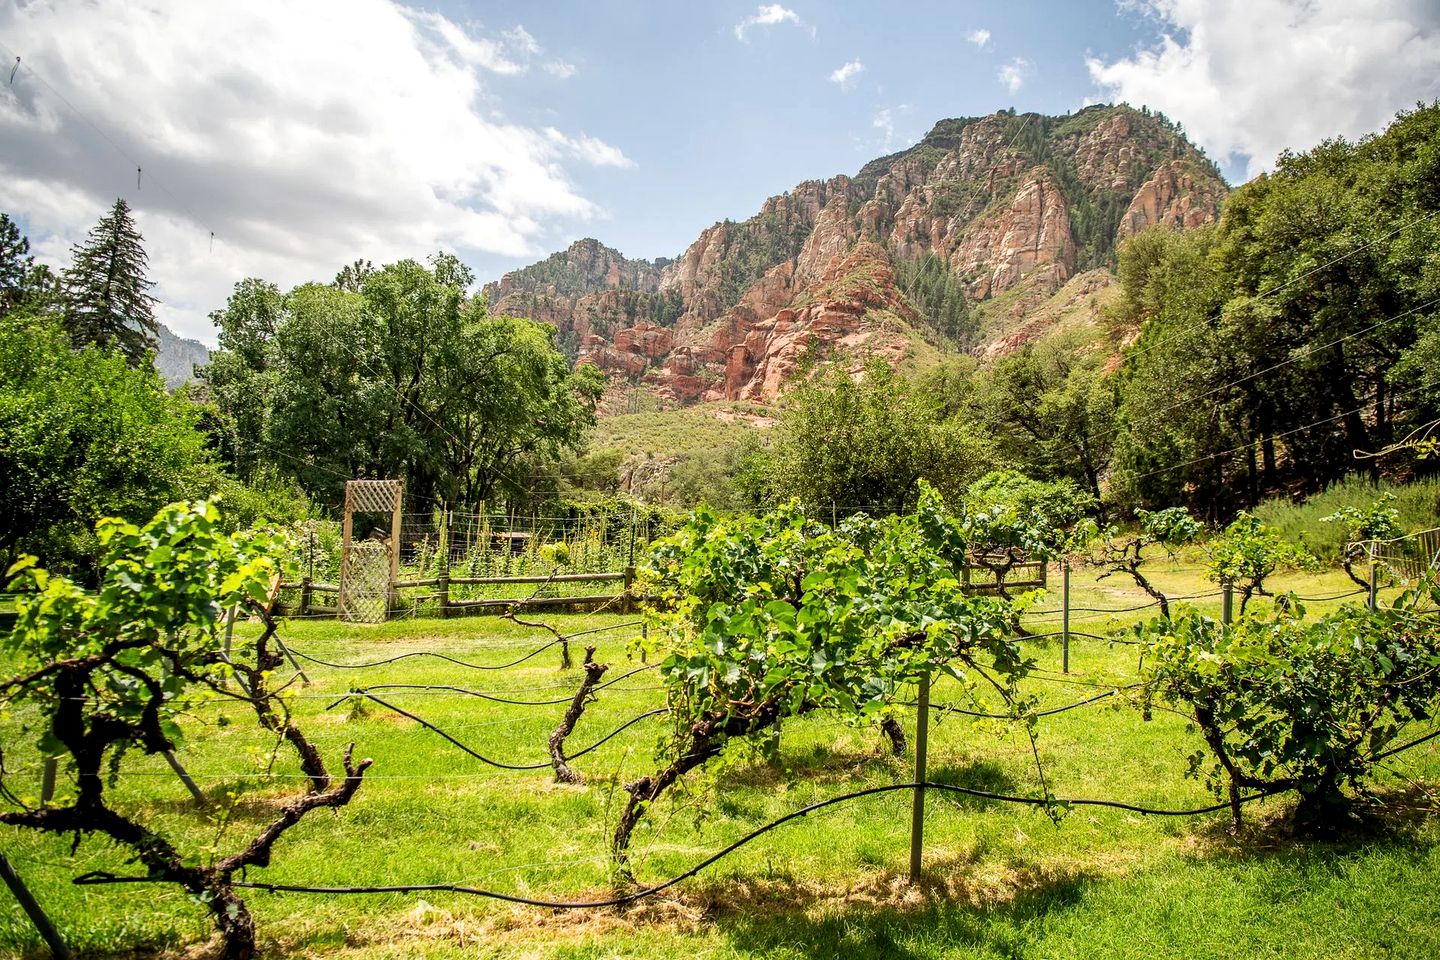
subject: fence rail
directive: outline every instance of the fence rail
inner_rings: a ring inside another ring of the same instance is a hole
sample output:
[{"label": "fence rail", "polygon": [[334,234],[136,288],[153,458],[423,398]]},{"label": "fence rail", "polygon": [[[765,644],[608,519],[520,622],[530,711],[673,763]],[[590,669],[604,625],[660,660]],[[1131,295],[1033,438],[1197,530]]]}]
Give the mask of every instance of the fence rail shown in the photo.
[{"label": "fence rail", "polygon": [[[579,610],[612,609],[616,612],[631,612],[637,599],[631,592],[635,569],[629,568],[622,572],[607,572],[504,577],[482,576],[444,576],[395,580],[389,610],[392,616],[404,613],[408,606],[432,601],[440,618],[510,609]],[[282,585],[281,614],[314,617],[340,616],[339,605],[320,605],[313,602],[316,594],[340,596],[340,585],[306,580]],[[452,588],[466,586],[510,587],[541,587],[529,597],[453,597]],[[586,584],[591,583],[619,583],[623,588],[617,592],[561,596],[543,595],[543,587],[554,584]],[[434,588],[435,592],[418,596],[403,596],[399,591]],[[298,598],[286,599],[286,592],[292,595],[298,591]]]}]

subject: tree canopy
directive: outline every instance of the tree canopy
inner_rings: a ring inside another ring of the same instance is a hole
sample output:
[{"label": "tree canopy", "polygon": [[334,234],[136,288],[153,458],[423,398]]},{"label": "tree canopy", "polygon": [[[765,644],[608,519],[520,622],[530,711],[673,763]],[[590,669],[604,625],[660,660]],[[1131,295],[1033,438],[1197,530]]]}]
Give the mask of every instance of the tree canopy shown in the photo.
[{"label": "tree canopy", "polygon": [[220,347],[202,376],[221,415],[222,449],[243,481],[268,468],[293,479],[320,502],[338,503],[346,478],[404,478],[411,502],[443,501],[471,505],[524,489],[530,469],[580,445],[602,388],[602,375],[588,366],[572,373],[554,344],[554,328],[523,319],[490,315],[483,299],[466,298],[471,273],[451,255],[437,255],[426,265],[407,260],[377,268],[358,263],[346,268],[333,284],[306,283],[282,294],[275,286],[253,278],[238,283],[225,309],[211,315],[220,330]]},{"label": "tree canopy", "polygon": [[49,320],[19,317],[0,320],[0,499],[0,558],[13,559],[20,551],[39,555],[53,570],[79,569],[83,572],[96,551],[93,524],[102,516],[144,517],[170,501],[214,490],[221,483],[203,434],[196,428],[200,411],[185,396],[168,394],[153,367],[131,368],[123,357],[94,347],[73,350],[64,331]]}]

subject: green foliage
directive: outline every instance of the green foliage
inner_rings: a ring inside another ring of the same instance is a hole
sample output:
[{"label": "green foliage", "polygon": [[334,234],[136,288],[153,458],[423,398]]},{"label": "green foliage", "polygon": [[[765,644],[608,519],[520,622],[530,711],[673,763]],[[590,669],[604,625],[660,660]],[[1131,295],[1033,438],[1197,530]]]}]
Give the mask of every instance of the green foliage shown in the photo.
[{"label": "green foliage", "polygon": [[1266,525],[1274,529],[1286,540],[1303,547],[1327,563],[1339,561],[1343,557],[1347,541],[1354,539],[1345,523],[1327,518],[1359,516],[1369,513],[1379,500],[1385,500],[1387,508],[1396,511],[1395,520],[1399,528],[1391,537],[1403,532],[1440,527],[1440,478],[1422,478],[1403,484],[1373,481],[1366,477],[1351,475],[1298,504],[1287,497],[1278,497],[1264,502],[1252,513]]},{"label": "green foliage", "polygon": [[[24,558],[10,569],[34,587],[16,603],[17,626],[0,644],[18,663],[21,672],[0,684],[0,708],[18,704],[38,709],[45,721],[38,745],[41,754],[63,757],[74,786],[38,806],[14,803],[19,809],[0,809],[0,824],[74,837],[74,848],[92,832],[124,847],[145,868],[147,879],[176,884],[209,910],[223,942],[217,955],[227,960],[248,960],[255,955],[254,922],[234,888],[234,876],[253,866],[269,866],[274,844],[312,809],[342,807],[353,797],[371,760],[353,763],[351,750],[345,751],[345,778],[332,782],[320,754],[290,720],[289,709],[270,689],[269,678],[285,660],[268,646],[277,628],[269,607],[284,571],[276,559],[278,544],[264,533],[226,534],[213,502],[169,504],[142,526],[108,518],[96,525],[106,574],[96,594],[34,566],[34,557]],[[179,721],[201,693],[222,693],[250,706],[276,746],[288,741],[298,753],[311,788],[283,805],[242,850],[220,857],[218,844],[230,817],[224,813],[205,853],[184,852],[154,827],[154,811],[125,812],[109,804],[105,790],[115,787],[131,753],[170,754],[182,740]],[[239,608],[258,616],[267,627],[245,650],[231,649],[218,628],[222,612]],[[240,694],[224,689],[224,679],[233,674],[240,682]],[[13,803],[17,797],[0,782],[0,796]]]},{"label": "green foliage", "polygon": [[975,428],[957,419],[942,422],[933,403],[919,390],[878,358],[866,366],[863,378],[855,381],[843,366],[831,366],[789,393],[772,449],[774,458],[773,488],[782,496],[792,496],[821,513],[835,505],[843,509],[900,509],[913,504],[922,478],[949,495],[957,493],[994,460],[988,442]]},{"label": "green foliage", "polygon": [[887,709],[901,685],[942,669],[966,681],[952,660],[974,661],[975,679],[990,670],[1013,685],[1029,665],[1009,635],[1006,603],[963,595],[951,546],[959,529],[938,496],[926,490],[914,515],[877,520],[856,516],[835,530],[810,518],[794,502],[762,516],[723,519],[702,510],[685,527],[655,545],[642,575],[663,600],[652,648],[664,654],[661,669],[679,732],[704,717],[732,718],[770,710],[772,718],[831,708],[851,717],[875,717]]},{"label": "green foliage", "polygon": [[970,485],[963,498],[964,514],[960,524],[973,554],[1011,554],[1016,559],[1049,559],[1075,548],[1088,541],[1095,533],[1094,524],[1085,522],[1085,514],[1095,506],[1094,499],[1068,480],[1036,481],[1014,470],[1007,469],[988,473]]},{"label": "green foliage", "polygon": [[[256,530],[228,535],[213,501],[169,504],[141,527],[113,517],[100,520],[95,529],[104,576],[97,593],[88,592],[75,582],[35,566],[35,557],[25,557],[11,566],[12,589],[25,583],[34,589],[16,600],[17,625],[0,644],[18,657],[20,673],[35,672],[37,679],[10,687],[8,702],[35,702],[47,713],[58,712],[62,695],[46,667],[57,660],[98,659],[85,693],[89,725],[112,720],[127,724],[136,739],[146,732],[143,710],[157,708],[152,695],[157,688],[167,692],[157,703],[162,718],[172,718],[185,709],[184,687],[201,676],[218,679],[223,666],[217,624],[223,610],[248,599],[263,602],[280,567],[276,558],[279,546],[273,536]],[[115,746],[138,745],[151,752],[169,747],[160,741],[121,740]],[[42,753],[56,753],[61,746],[47,729],[40,745]],[[163,726],[167,740],[175,741],[180,730],[169,721]]]},{"label": "green foliage", "polygon": [[0,320],[22,314],[46,314],[53,308],[58,298],[58,282],[47,266],[35,264],[28,239],[19,230],[18,226],[5,213],[0,213]]},{"label": "green foliage", "polygon": [[1404,530],[1400,523],[1400,512],[1395,507],[1395,494],[1386,492],[1367,507],[1344,506],[1331,515],[1321,518],[1321,522],[1343,524],[1347,541],[1390,539],[1403,535]]},{"label": "green foliage", "polygon": [[1305,620],[1303,608],[1292,602],[1278,604],[1270,615],[1243,617],[1227,630],[1213,619],[1188,609],[1172,620],[1156,619],[1136,629],[1146,645],[1145,679],[1157,685],[1160,696],[1191,713],[1203,733],[1209,752],[1191,756],[1189,773],[1204,777],[1217,792],[1228,786],[1238,825],[1240,790],[1298,789],[1302,795],[1296,821],[1307,830],[1331,829],[1345,810],[1341,787],[1363,789],[1385,747],[1397,739],[1408,723],[1429,720],[1440,706],[1440,635],[1432,617],[1412,613],[1415,599],[1440,600],[1440,590],[1432,583],[1378,611],[1353,603],[1313,620]]},{"label": "green foliage", "polygon": [[85,243],[73,246],[71,264],[63,272],[65,326],[76,346],[94,345],[119,351],[134,367],[145,364],[156,345],[157,327],[154,315],[155,298],[149,292],[155,284],[146,277],[148,258],[143,247],[143,239],[134,225],[127,202],[118,198],[110,211],[92,229]]},{"label": "green foliage", "polygon": [[184,396],[168,395],[153,367],[131,368],[123,357],[94,348],[75,350],[55,323],[8,318],[0,323],[0,500],[0,557],[12,558],[19,552],[38,554],[49,568],[83,572],[96,555],[93,525],[101,516],[148,517],[165,502],[212,492],[221,482],[197,425],[199,410]]},{"label": "green foliage", "polygon": [[834,527],[815,521],[794,501],[763,516],[722,519],[704,509],[673,535],[657,542],[640,573],[645,587],[660,599],[652,616],[658,628],[641,647],[659,655],[673,731],[661,749],[662,769],[625,785],[630,797],[617,826],[612,849],[622,869],[632,831],[647,807],[685,774],[714,760],[777,747],[780,722],[819,710],[834,711],[849,722],[893,722],[896,695],[907,684],[932,675],[947,674],[972,694],[983,685],[997,692],[1033,741],[1035,725],[1017,686],[1031,666],[1012,637],[1017,608],[1008,600],[967,596],[959,575],[968,550],[964,525],[948,513],[939,494],[923,483],[915,513],[878,520],[859,514]]},{"label": "green foliage", "polygon": [[937,337],[965,349],[972,345],[978,326],[969,313],[966,301],[966,288],[962,279],[950,269],[948,262],[928,251],[916,260],[897,259],[895,263],[895,283]]},{"label": "green foliage", "polygon": [[982,421],[994,439],[1000,457],[1036,477],[1065,477],[1083,485],[1097,501],[1101,495],[1100,479],[1110,465],[1114,445],[1117,387],[1105,370],[1109,351],[1084,334],[1050,337],[1001,358],[972,377],[970,393],[963,406],[968,415]]},{"label": "green foliage", "polygon": [[798,256],[811,227],[797,214],[767,211],[741,223],[726,221],[723,253],[718,265],[720,273],[718,287],[721,308],[738,303],[745,289],[768,270],[784,261]]},{"label": "green foliage", "polygon": [[[1115,473],[1117,492],[1129,504],[1148,506],[1183,502],[1217,520],[1239,507],[1254,507],[1268,493],[1315,494],[1353,469],[1353,452],[1389,450],[1396,440],[1440,418],[1440,394],[1431,390],[1440,265],[1433,253],[1440,240],[1440,194],[1433,188],[1440,165],[1440,103],[1400,114],[1384,133],[1355,142],[1330,140],[1303,154],[1281,154],[1275,174],[1252,181],[1231,195],[1217,230],[1170,235],[1158,230],[1133,238],[1121,253],[1120,273],[1125,292],[1117,318],[1142,330],[1125,372]],[[1384,465],[1402,471],[1417,451],[1399,443]]]},{"label": "green foliage", "polygon": [[222,447],[240,478],[247,481],[263,470],[291,480],[322,504],[338,505],[346,479],[365,476],[404,479],[410,502],[444,501],[469,506],[527,488],[523,477],[577,448],[593,419],[603,377],[589,366],[571,372],[554,344],[554,328],[524,319],[489,316],[483,300],[464,298],[470,273],[452,257],[437,254],[428,268],[412,260],[356,272],[343,286],[304,284],[283,295],[273,286],[254,279],[239,283],[225,310],[214,314],[222,347],[202,373],[220,417]]},{"label": "green foliage", "polygon": [[1182,507],[1174,507],[1156,511],[1137,510],[1141,533],[1153,542],[1170,547],[1174,547],[1192,542],[1198,539],[1202,531],[1201,525]]},{"label": "green foliage", "polygon": [[1230,584],[1240,589],[1242,598],[1240,610],[1243,614],[1250,599],[1255,595],[1270,596],[1264,585],[1266,579],[1282,568],[1310,568],[1318,565],[1318,561],[1307,551],[1284,540],[1278,533],[1264,525],[1250,513],[1241,511],[1219,536],[1206,543],[1207,575],[1213,582]]}]

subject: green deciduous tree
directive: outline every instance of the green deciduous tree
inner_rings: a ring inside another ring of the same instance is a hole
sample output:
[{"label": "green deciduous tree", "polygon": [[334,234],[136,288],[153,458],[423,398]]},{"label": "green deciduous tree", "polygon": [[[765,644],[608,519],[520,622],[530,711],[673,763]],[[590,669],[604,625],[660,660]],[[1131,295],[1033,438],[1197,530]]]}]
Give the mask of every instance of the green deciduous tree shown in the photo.
[{"label": "green deciduous tree", "polygon": [[1101,495],[1101,478],[1109,468],[1115,436],[1114,422],[1118,400],[1116,386],[1105,370],[1110,352],[1092,336],[1079,332],[1053,335],[1002,358],[975,376],[973,392],[967,405],[972,416],[978,416],[994,438],[999,456],[1035,478],[1069,478],[1084,486],[1098,502]]},{"label": "green deciduous tree", "polygon": [[[1303,154],[1282,153],[1274,174],[1254,179],[1229,198],[1217,229],[1174,235],[1159,229],[1132,239],[1121,252],[1120,275],[1125,290],[1118,318],[1142,330],[1125,366],[1114,484],[1122,499],[1144,507],[1184,503],[1218,521],[1270,493],[1311,494],[1354,469],[1353,450],[1380,451],[1420,424],[1440,418],[1440,396],[1432,369],[1439,341],[1430,339],[1440,320],[1440,155],[1440,103],[1400,115],[1385,132],[1356,142],[1332,139]],[[1401,465],[1415,450],[1398,447],[1391,462],[1369,461],[1371,469]]]},{"label": "green deciduous tree", "polygon": [[72,247],[72,264],[63,271],[65,324],[76,346],[96,345],[120,352],[135,367],[147,362],[147,354],[155,349],[157,332],[154,310],[155,298],[149,293],[154,285],[146,276],[148,259],[126,202],[120,198],[90,232],[86,242]]},{"label": "green deciduous tree", "polygon": [[95,348],[73,350],[64,332],[52,321],[0,319],[0,509],[0,557],[12,558],[19,551],[40,555],[47,565],[60,570],[85,569],[94,556],[93,524],[102,516],[147,517],[161,505],[177,498],[211,492],[218,482],[216,470],[197,425],[199,411],[186,397],[168,395],[153,367],[130,368],[123,357]]},{"label": "green deciduous tree", "polygon": [[973,427],[958,419],[942,421],[932,400],[877,357],[866,366],[859,380],[838,364],[824,369],[813,380],[803,383],[789,394],[773,446],[773,488],[778,497],[796,497],[820,513],[831,508],[899,510],[913,504],[923,478],[949,496],[994,464],[991,446]]},{"label": "green deciduous tree", "polygon": [[243,479],[265,469],[293,479],[323,503],[338,504],[347,477],[403,478],[411,503],[440,500],[471,505],[525,488],[528,473],[580,444],[603,386],[599,372],[586,366],[572,373],[554,345],[553,328],[522,319],[490,316],[482,300],[464,295],[473,278],[454,256],[437,255],[428,266],[409,260],[374,269],[362,264],[343,272],[336,284],[304,284],[285,294],[260,280],[239,283],[225,310],[214,313],[222,348],[203,373],[211,398],[222,413],[224,450]]}]

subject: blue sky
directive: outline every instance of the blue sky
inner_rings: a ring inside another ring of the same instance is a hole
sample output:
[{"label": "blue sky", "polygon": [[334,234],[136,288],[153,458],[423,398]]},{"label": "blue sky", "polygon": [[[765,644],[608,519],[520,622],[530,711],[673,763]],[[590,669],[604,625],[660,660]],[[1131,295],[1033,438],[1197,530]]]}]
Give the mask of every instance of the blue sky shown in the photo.
[{"label": "blue sky", "polygon": [[146,240],[162,320],[183,335],[215,340],[208,316],[244,276],[259,276],[284,287],[330,277],[356,257],[380,263],[454,250],[485,281],[590,235],[636,257],[674,256],[716,219],[749,217],[766,198],[808,179],[849,172],[922,136],[937,119],[1008,109],[1060,114],[1099,100],[1146,104],[1175,118],[1236,183],[1265,170],[1280,150],[1376,131],[1399,109],[1440,97],[1440,4],[1432,0],[1090,0],[994,3],[654,2],[515,3],[411,0],[16,0],[0,4],[0,63],[22,57],[13,82],[0,76],[0,209],[21,221],[40,259],[59,266],[117,195],[129,200]]},{"label": "blue sky", "polygon": [[[581,129],[621,148],[636,166],[577,170],[577,180],[607,211],[592,231],[630,256],[677,256],[702,228],[719,219],[749,217],[766,197],[789,189],[802,180],[854,172],[867,160],[904,147],[944,117],[987,114],[1006,107],[1050,113],[1070,112],[1103,95],[1086,70],[1086,55],[1116,57],[1156,34],[1160,24],[1142,14],[1121,12],[1108,0],[1061,3],[786,3],[803,21],[751,27],[738,40],[735,26],[758,11],[755,3],[682,3],[654,5],[609,1],[536,5],[522,14],[498,4],[453,3],[443,8],[452,18],[507,28],[522,20],[527,31],[577,69],[573,78],[497,77],[496,94],[507,113],[550,118],[561,128]],[[1022,86],[1012,91],[998,74],[1020,57]],[[846,83],[832,82],[831,73],[857,60],[864,67]],[[983,47],[966,37],[987,30]]]}]

